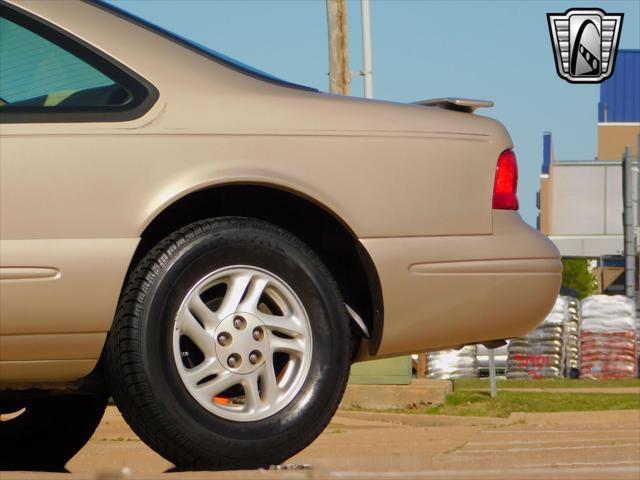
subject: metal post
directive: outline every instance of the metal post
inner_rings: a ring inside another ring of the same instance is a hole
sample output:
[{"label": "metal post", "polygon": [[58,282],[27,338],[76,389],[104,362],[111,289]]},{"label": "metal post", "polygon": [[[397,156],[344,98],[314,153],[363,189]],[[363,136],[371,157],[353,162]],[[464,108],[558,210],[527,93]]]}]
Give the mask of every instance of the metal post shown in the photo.
[{"label": "metal post", "polygon": [[492,398],[497,396],[496,383],[496,373],[495,358],[495,354],[494,349],[488,349],[489,357],[489,363],[490,385],[490,394]]},{"label": "metal post", "polygon": [[[640,199],[637,197],[640,197],[640,134],[638,134],[638,143],[637,145],[635,166],[633,168],[633,193],[632,197],[633,209],[633,221],[635,236],[635,252],[636,256],[640,256]],[[636,321],[640,323],[640,289],[636,294]],[[640,271],[636,271],[636,282],[640,284]]]},{"label": "metal post", "polygon": [[604,255],[600,255],[599,258],[598,266],[599,274],[599,278],[598,293],[601,294],[605,291],[604,284]]},{"label": "metal post", "polygon": [[636,252],[640,253],[640,202],[640,153],[640,134],[637,135],[637,153],[635,159],[635,164],[633,168],[635,175],[635,181],[633,189],[634,222],[636,229]]},{"label": "metal post", "polygon": [[362,33],[363,57],[363,69],[362,73],[364,81],[364,94],[365,98],[373,98],[372,65],[371,40],[370,4],[370,0],[361,0],[361,11]]},{"label": "metal post", "polygon": [[633,159],[630,146],[626,146],[623,159],[623,198],[624,212],[623,216],[624,224],[624,245],[625,267],[625,295],[635,302],[635,239],[633,207],[633,174],[632,165]]}]

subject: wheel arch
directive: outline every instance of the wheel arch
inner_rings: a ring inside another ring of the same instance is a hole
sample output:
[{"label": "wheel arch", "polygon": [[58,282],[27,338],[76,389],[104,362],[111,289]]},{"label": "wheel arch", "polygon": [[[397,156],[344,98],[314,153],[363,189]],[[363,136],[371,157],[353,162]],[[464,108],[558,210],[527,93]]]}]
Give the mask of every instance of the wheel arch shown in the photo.
[{"label": "wheel arch", "polygon": [[347,303],[359,313],[368,327],[370,334],[368,349],[371,356],[375,355],[379,348],[383,329],[383,300],[380,282],[374,262],[347,223],[334,212],[321,203],[297,191],[271,184],[256,182],[228,183],[205,187],[185,194],[175,199],[155,214],[147,223],[140,235],[141,239],[130,263],[127,279],[135,266],[150,249],[163,238],[183,226],[201,219],[224,216],[244,216],[266,221],[285,229],[298,237],[314,250],[333,275]]}]

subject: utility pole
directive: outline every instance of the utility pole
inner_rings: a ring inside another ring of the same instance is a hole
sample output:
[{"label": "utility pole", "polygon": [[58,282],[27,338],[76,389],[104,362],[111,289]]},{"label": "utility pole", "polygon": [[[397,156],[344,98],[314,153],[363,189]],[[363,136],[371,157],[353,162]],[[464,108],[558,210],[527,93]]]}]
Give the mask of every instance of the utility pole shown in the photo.
[{"label": "utility pole", "polygon": [[348,34],[346,5],[345,0],[326,0],[328,28],[329,52],[329,92],[345,95],[349,94],[350,75],[348,53]]}]

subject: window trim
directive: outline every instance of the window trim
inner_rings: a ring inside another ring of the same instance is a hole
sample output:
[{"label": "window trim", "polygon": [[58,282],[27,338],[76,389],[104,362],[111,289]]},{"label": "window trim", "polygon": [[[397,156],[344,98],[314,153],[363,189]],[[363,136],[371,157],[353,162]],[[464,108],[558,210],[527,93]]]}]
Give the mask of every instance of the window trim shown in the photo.
[{"label": "window trim", "polygon": [[124,105],[89,107],[61,107],[57,106],[43,107],[0,107],[0,123],[74,123],[97,122],[118,122],[134,120],[146,114],[156,102],[159,97],[159,93],[155,86],[132,70],[93,46],[57,26],[18,7],[2,2],[0,6],[0,16],[29,30],[74,55],[128,90],[132,95],[132,100]]}]

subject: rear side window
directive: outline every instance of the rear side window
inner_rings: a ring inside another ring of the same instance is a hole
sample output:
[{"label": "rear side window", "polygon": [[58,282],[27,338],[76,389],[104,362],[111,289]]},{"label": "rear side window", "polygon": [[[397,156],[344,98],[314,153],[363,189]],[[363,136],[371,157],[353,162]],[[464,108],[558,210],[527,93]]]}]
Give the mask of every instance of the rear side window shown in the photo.
[{"label": "rear side window", "polygon": [[130,101],[132,96],[126,89],[107,76],[74,55],[33,32],[4,18],[0,18],[0,105],[15,106],[62,107],[66,106],[93,107],[113,105],[124,105]]},{"label": "rear side window", "polygon": [[149,82],[93,46],[52,24],[16,7],[0,4],[0,122],[7,123],[94,122],[125,121],[140,117],[154,104],[158,97],[158,92]]}]

